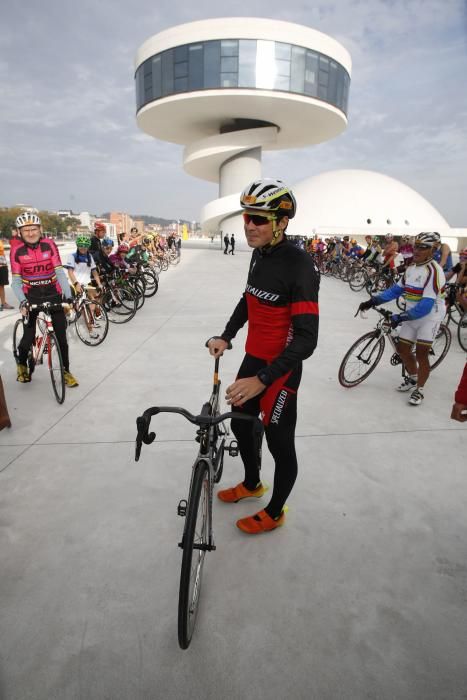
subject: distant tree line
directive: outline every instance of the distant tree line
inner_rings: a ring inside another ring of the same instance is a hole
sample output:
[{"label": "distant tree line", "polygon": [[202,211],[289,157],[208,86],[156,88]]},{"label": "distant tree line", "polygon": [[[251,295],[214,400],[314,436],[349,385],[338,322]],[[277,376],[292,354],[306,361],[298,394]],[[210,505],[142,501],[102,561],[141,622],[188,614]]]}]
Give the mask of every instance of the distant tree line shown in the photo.
[{"label": "distant tree line", "polygon": [[[57,215],[44,210],[37,213],[41,220],[44,232],[53,235],[62,234],[74,229],[81,224],[80,219],[72,218],[63,219]],[[6,239],[10,239],[12,235],[12,230],[15,229],[15,218],[25,210],[20,207],[5,207],[0,209],[0,236]]]},{"label": "distant tree line", "polygon": [[[166,227],[173,223],[177,219],[166,219],[159,217],[141,214],[130,214],[130,217],[134,220],[140,220],[144,221],[146,225],[151,225],[156,224],[161,226]],[[110,211],[102,213],[100,218],[109,219],[110,215]],[[179,219],[180,223],[190,225],[191,223],[190,221]]]}]

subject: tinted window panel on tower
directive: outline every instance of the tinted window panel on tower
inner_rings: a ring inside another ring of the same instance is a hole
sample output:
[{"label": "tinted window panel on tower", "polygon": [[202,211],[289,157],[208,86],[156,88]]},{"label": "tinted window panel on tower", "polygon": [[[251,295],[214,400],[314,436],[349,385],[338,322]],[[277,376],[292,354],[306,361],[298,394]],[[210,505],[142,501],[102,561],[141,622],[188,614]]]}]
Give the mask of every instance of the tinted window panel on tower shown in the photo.
[{"label": "tinted window panel on tower", "polygon": [[329,80],[328,87],[327,98],[332,104],[336,104],[337,96],[337,69],[338,71],[337,64],[331,60],[329,67],[330,68],[329,73]]},{"label": "tinted window panel on tower", "polygon": [[227,56],[238,56],[238,40],[221,40],[221,53],[222,57]]},{"label": "tinted window panel on tower", "polygon": [[161,54],[162,64],[162,97],[173,93],[174,89],[174,74],[173,51],[174,50],[170,49]]},{"label": "tinted window panel on tower", "polygon": [[161,64],[161,59],[160,55],[153,58],[152,63],[153,90],[153,99],[161,98],[162,93],[162,87]]},{"label": "tinted window panel on tower", "polygon": [[177,92],[186,92],[188,89],[188,78],[186,75],[185,77],[175,78],[174,83],[174,91]]},{"label": "tinted window panel on tower", "polygon": [[174,77],[177,78],[187,77],[188,73],[188,62],[178,62],[180,63],[175,63],[174,68]]},{"label": "tinted window panel on tower", "polygon": [[203,44],[196,44],[189,47],[189,77],[188,81],[189,85],[189,90],[194,90],[204,88],[203,77]]},{"label": "tinted window panel on tower", "polygon": [[276,59],[280,59],[290,61],[291,55],[291,45],[279,42],[275,42],[275,55]]},{"label": "tinted window panel on tower", "polygon": [[204,78],[203,83],[205,88],[215,88],[220,87],[220,57],[221,41],[210,41],[205,43],[204,48]]},{"label": "tinted window panel on tower", "polygon": [[229,73],[238,72],[238,61],[237,57],[226,57],[222,56],[221,61],[221,73]]},{"label": "tinted window panel on tower", "polygon": [[256,40],[239,40],[239,72],[238,83],[239,87],[253,88],[256,84],[256,49],[257,45]]},{"label": "tinted window panel on tower", "polygon": [[187,62],[188,60],[188,45],[184,45],[182,46],[176,47],[174,50],[174,59],[175,63],[183,62]]},{"label": "tinted window panel on tower", "polygon": [[317,78],[318,72],[318,55],[313,52],[307,51],[306,56],[305,83],[305,92],[306,94],[314,97],[317,96],[317,92],[318,82]]},{"label": "tinted window panel on tower", "polygon": [[290,83],[290,91],[304,94],[305,91],[305,76],[306,54],[305,48],[293,46],[292,49]]},{"label": "tinted window panel on tower", "polygon": [[221,73],[221,86],[225,88],[234,87],[238,87],[238,73]]}]

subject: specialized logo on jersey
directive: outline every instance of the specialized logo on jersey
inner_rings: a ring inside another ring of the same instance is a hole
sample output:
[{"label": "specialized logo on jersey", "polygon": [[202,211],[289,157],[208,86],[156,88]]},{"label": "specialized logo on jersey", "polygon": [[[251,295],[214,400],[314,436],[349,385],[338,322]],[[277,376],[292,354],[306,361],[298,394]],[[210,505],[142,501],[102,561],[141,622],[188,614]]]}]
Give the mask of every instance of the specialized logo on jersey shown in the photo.
[{"label": "specialized logo on jersey", "polygon": [[246,286],[246,291],[253,296],[259,299],[262,299],[266,301],[277,301],[280,295],[261,290],[248,284]]}]

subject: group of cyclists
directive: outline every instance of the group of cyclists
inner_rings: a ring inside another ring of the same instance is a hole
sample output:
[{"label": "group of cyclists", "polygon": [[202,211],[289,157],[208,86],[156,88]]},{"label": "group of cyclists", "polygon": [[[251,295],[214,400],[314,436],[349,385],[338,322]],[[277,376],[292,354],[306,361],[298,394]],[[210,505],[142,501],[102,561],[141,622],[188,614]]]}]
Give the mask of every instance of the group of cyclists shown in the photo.
[{"label": "group of cyclists", "polygon": [[[78,381],[70,370],[69,348],[67,338],[67,315],[73,308],[76,298],[84,293],[92,302],[102,301],[106,280],[111,275],[120,273],[137,274],[139,266],[149,266],[159,271],[164,268],[162,263],[171,250],[178,259],[180,252],[180,245],[175,234],[168,237],[146,233],[140,234],[134,227],[129,234],[121,233],[117,246],[108,235],[104,222],[96,222],[93,235],[78,235],[76,239],[76,250],[70,254],[63,265],[56,243],[50,238],[44,236],[40,218],[36,213],[26,212],[16,218],[16,236],[11,239],[10,260],[12,276],[11,288],[19,302],[20,313],[26,318],[23,334],[17,349],[17,382],[30,383],[31,373],[27,360],[35,335],[36,322],[41,306],[46,302],[51,305],[51,317],[63,361],[65,385],[72,388],[78,386]],[[95,318],[89,330],[90,339],[96,336],[100,318]]]}]

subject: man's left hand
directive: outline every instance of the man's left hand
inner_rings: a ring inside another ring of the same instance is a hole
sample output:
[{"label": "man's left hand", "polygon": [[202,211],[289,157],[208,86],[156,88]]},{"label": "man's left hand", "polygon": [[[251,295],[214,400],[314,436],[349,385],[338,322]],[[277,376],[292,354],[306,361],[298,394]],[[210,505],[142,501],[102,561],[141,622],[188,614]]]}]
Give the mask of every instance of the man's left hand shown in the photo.
[{"label": "man's left hand", "polygon": [[236,406],[241,406],[251,399],[263,392],[267,388],[260,380],[257,376],[238,379],[226,389],[226,400],[229,405]]},{"label": "man's left hand", "polygon": [[452,407],[451,419],[461,422],[467,422],[467,405],[455,402]]}]

